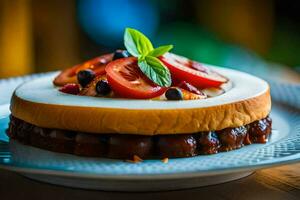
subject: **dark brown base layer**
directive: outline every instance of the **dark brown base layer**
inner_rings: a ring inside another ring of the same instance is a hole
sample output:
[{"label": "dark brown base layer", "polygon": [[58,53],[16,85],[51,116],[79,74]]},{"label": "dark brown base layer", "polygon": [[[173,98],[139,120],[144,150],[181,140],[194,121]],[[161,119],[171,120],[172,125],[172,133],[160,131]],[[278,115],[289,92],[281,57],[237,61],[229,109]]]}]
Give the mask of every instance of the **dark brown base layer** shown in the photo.
[{"label": "dark brown base layer", "polygon": [[214,154],[220,152],[234,150],[253,143],[266,143],[271,132],[272,121],[270,117],[259,120],[245,126],[234,128],[228,128],[218,131],[214,131],[191,134],[163,135],[151,136],[116,134],[93,134],[63,130],[42,128],[28,123],[12,116],[7,133],[11,139],[15,139],[24,144],[48,150],[57,152],[73,154],[81,156],[114,158],[119,159],[132,159],[134,155],[143,159],[152,158],[161,158],[190,157],[205,154]]}]

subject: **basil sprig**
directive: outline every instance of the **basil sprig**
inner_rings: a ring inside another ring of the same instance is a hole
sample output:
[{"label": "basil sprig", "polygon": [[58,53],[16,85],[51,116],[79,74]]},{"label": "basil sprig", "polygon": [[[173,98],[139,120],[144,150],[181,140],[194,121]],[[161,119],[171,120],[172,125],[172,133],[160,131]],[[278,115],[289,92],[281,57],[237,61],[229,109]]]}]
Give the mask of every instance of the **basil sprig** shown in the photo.
[{"label": "basil sprig", "polygon": [[154,49],[154,48],[151,42],[145,35],[138,31],[134,29],[130,28],[126,28],[124,36],[124,44],[128,52],[132,55],[138,58],[138,65],[142,72],[151,80],[158,85],[164,87],[169,87],[171,84],[171,77],[170,73],[168,69],[157,57],[161,56],[172,49],[174,45],[167,45],[158,47]]}]

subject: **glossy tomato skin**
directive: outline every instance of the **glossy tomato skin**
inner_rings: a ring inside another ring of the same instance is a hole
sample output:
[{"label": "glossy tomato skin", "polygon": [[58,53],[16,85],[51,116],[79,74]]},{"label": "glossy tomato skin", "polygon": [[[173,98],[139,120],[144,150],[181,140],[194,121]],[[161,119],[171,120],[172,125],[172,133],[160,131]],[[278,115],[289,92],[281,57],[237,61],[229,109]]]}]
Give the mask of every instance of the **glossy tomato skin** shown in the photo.
[{"label": "glossy tomato skin", "polygon": [[156,85],[143,74],[140,70],[137,65],[137,59],[134,57],[127,57],[129,58],[124,58],[113,61],[108,64],[105,69],[107,74],[107,79],[112,89],[117,96],[125,98],[144,99],[148,99],[153,98],[159,96],[165,92],[166,88],[161,87]]},{"label": "glossy tomato skin", "polygon": [[76,65],[70,68],[68,68],[64,70],[54,79],[53,83],[58,86],[62,86],[69,83],[78,83],[77,78],[77,73],[82,70],[89,69],[90,69],[94,71],[96,76],[97,76],[105,74],[105,68],[106,64],[112,60],[113,54],[106,54],[101,56],[100,56],[87,61],[81,64]]},{"label": "glossy tomato skin", "polygon": [[210,69],[195,61],[190,60],[184,57],[175,55],[175,54],[168,53],[163,56],[160,57],[160,60],[167,66],[171,73],[174,80],[181,81],[186,81],[198,88],[218,87],[223,83],[227,82],[227,78]]}]

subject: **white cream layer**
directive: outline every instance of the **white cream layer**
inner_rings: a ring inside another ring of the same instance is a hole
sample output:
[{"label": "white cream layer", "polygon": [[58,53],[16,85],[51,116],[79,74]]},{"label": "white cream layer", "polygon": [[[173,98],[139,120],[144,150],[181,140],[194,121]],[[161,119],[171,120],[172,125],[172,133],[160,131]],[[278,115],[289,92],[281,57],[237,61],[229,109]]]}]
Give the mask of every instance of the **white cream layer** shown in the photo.
[{"label": "white cream layer", "polygon": [[145,100],[127,99],[105,98],[82,96],[66,94],[58,91],[58,88],[53,86],[52,81],[57,74],[35,79],[35,80],[30,81],[23,84],[16,89],[15,94],[20,98],[29,101],[39,103],[76,106],[112,108],[135,109],[171,109],[192,108],[207,107],[238,102],[258,96],[266,92],[269,87],[266,81],[249,74],[230,69],[228,69],[207,65],[228,78],[229,78],[233,85],[231,89],[222,95],[210,98],[199,100],[171,101]]}]

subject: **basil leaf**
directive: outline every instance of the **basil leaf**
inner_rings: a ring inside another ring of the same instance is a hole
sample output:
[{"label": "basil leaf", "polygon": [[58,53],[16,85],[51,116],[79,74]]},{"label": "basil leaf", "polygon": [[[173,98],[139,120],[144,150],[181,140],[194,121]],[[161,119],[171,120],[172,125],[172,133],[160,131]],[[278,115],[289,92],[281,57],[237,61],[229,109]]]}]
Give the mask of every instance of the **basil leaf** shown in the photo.
[{"label": "basil leaf", "polygon": [[173,45],[163,45],[165,46],[161,46],[157,48],[156,48],[150,52],[149,52],[148,56],[149,54],[149,56],[158,57],[164,54],[169,51],[173,48]]},{"label": "basil leaf", "polygon": [[170,73],[167,67],[165,67],[163,63],[157,58],[152,56],[147,56],[143,59],[139,59],[138,64],[139,67],[144,74],[151,80],[158,85],[164,87],[169,87],[171,84],[171,78]]},{"label": "basil leaf", "polygon": [[134,29],[128,28],[126,28],[124,36],[124,44],[126,48],[130,54],[136,57],[138,57],[141,55],[147,55],[151,50],[152,52],[153,48],[152,44],[148,38],[145,35],[138,31]]},{"label": "basil leaf", "polygon": [[171,45],[167,45],[159,47],[154,49],[150,41],[145,35],[138,31],[134,29],[130,28],[126,28],[124,36],[124,44],[128,52],[133,56],[138,58],[138,65],[142,72],[151,80],[158,85],[164,87],[169,87],[171,84],[171,76],[169,71],[160,60],[156,57],[160,56],[164,54],[174,47]]}]

